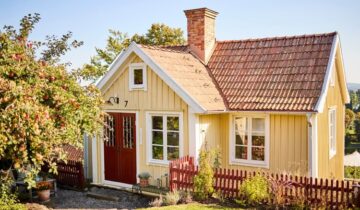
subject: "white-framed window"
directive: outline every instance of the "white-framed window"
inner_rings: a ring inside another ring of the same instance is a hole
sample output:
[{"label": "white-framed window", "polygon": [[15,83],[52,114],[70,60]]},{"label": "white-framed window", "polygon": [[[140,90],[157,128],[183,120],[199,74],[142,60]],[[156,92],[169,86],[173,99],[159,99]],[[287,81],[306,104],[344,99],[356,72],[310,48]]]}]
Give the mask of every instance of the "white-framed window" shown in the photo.
[{"label": "white-framed window", "polygon": [[133,63],[129,65],[129,89],[132,90],[146,90],[147,86],[147,82],[146,65],[143,63]]},{"label": "white-framed window", "polygon": [[172,160],[177,159],[182,156],[183,134],[183,120],[182,113],[172,112],[167,113],[147,112],[147,152],[148,162],[158,164],[168,164]]},{"label": "white-framed window", "polygon": [[231,134],[230,151],[231,158],[230,156],[231,164],[237,164],[251,166],[262,167],[269,168],[269,150],[270,146],[269,141],[269,115],[239,115],[233,117],[231,123]]},{"label": "white-framed window", "polygon": [[329,155],[331,159],[336,153],[336,109],[335,107],[331,107],[329,110]]}]

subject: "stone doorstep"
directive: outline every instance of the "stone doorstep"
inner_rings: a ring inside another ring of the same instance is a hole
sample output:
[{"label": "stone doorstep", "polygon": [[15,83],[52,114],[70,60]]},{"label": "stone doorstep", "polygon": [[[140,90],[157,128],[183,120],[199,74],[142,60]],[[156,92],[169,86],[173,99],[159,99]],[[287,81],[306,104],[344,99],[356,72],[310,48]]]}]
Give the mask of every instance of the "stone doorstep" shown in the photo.
[{"label": "stone doorstep", "polygon": [[119,197],[115,196],[108,195],[96,193],[94,192],[89,192],[86,194],[87,196],[88,197],[104,200],[113,201],[119,201]]}]

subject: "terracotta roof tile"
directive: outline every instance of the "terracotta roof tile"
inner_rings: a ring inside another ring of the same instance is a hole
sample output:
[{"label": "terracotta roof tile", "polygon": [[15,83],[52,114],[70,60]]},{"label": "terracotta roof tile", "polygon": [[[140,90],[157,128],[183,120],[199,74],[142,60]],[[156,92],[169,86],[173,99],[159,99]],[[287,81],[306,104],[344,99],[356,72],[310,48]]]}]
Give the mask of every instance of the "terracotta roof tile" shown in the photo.
[{"label": "terracotta roof tile", "polygon": [[310,35],[286,37],[279,37],[258,39],[218,41],[215,49],[208,64],[208,68],[215,80],[230,110],[258,110],[281,111],[313,111],[320,95],[335,34],[335,33]]},{"label": "terracotta roof tile", "polygon": [[62,147],[65,153],[66,151],[67,155],[67,160],[78,161],[82,161],[83,159],[83,150],[81,149],[79,149],[71,145],[67,144]]},{"label": "terracotta roof tile", "polygon": [[206,110],[225,110],[226,108],[222,97],[213,80],[209,74],[209,72],[204,64],[188,51],[188,47],[184,46],[158,47],[141,45],[141,47],[147,55],[151,57],[168,75],[192,97]]}]

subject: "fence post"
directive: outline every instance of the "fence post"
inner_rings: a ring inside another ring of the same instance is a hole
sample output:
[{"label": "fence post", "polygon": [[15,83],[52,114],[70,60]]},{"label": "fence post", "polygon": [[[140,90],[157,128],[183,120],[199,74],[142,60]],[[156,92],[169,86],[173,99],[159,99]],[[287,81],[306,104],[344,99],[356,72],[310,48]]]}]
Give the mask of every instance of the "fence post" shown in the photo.
[{"label": "fence post", "polygon": [[360,183],[358,182],[354,182],[353,187],[354,200],[354,204],[356,207],[360,207]]}]

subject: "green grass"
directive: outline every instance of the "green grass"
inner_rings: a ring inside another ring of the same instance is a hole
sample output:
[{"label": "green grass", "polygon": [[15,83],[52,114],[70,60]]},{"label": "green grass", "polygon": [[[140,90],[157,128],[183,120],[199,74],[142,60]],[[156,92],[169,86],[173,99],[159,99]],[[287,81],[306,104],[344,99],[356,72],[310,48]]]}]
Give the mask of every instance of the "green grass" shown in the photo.
[{"label": "green grass", "polygon": [[175,205],[171,206],[157,207],[148,208],[140,209],[141,210],[157,210],[155,209],[164,210],[214,210],[218,209],[225,210],[230,210],[241,209],[239,208],[233,208],[225,207],[214,204],[206,204],[193,203],[189,204]]}]

